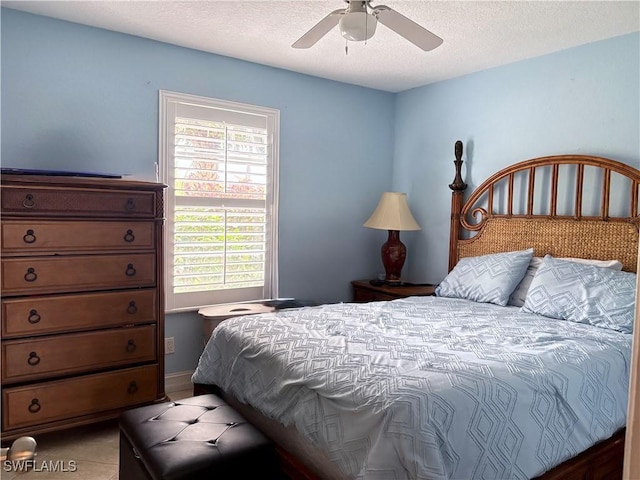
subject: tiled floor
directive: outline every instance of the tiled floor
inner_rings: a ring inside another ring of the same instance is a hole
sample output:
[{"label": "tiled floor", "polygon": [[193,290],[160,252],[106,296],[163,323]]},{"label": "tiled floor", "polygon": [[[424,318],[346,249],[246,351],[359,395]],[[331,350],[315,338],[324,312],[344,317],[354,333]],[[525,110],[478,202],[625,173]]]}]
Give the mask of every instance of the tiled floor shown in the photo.
[{"label": "tiled floor", "polygon": [[[2,465],[0,476],[2,480],[106,480],[118,480],[119,442],[119,433],[117,419],[97,424],[74,428],[64,431],[41,435],[36,438],[37,444],[37,453],[33,469],[27,472],[14,472],[7,468],[6,464]],[[192,390],[169,393],[170,399],[175,400],[192,396]]]}]

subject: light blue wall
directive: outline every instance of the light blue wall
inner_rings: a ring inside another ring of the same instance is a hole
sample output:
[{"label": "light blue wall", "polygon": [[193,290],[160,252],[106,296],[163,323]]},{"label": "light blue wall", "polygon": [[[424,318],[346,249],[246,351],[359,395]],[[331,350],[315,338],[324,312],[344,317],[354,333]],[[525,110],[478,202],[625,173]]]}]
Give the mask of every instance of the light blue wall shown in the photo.
[{"label": "light blue wall", "polygon": [[640,168],[640,33],[634,33],[442,82],[397,94],[393,185],[396,190],[407,192],[411,209],[424,230],[402,233],[409,252],[407,278],[437,283],[447,274],[451,190],[447,187],[454,177],[454,142],[460,138],[465,145],[465,180],[469,185],[468,192],[494,172],[514,162],[540,156],[567,153],[580,153],[609,157]]},{"label": "light blue wall", "polygon": [[[351,279],[372,277],[377,271],[380,244],[374,231],[362,227],[382,192],[391,186],[395,95],[130,36],[2,8],[1,17],[1,119],[2,131],[1,158],[2,166],[130,173],[153,180],[158,144],[158,89],[162,89],[272,107],[281,110],[280,177],[280,295],[329,302],[349,300]],[[169,315],[166,324],[167,336],[175,336],[176,354],[167,356],[167,373],[192,370],[201,351],[201,323],[196,314]]]},{"label": "light blue wall", "polygon": [[[402,233],[409,250],[404,272],[409,280],[438,282],[445,276],[447,267],[450,195],[448,185],[453,178],[453,144],[458,138],[464,141],[466,180],[472,188],[496,170],[516,161],[547,154],[584,153],[607,156],[640,167],[640,34],[627,35],[396,94],[375,91],[97,29],[4,9],[2,13],[2,134],[1,159],[3,166],[130,172],[152,179],[157,153],[157,90],[164,89],[273,107],[281,110],[280,259],[281,295],[325,301],[348,300],[350,279],[371,277],[381,270],[378,251],[387,234],[361,227],[378,200],[380,192],[391,189],[408,192],[411,209],[424,230]],[[193,369],[201,350],[201,323],[194,313],[167,316],[166,335],[175,337],[176,354],[167,356],[167,374]]]}]

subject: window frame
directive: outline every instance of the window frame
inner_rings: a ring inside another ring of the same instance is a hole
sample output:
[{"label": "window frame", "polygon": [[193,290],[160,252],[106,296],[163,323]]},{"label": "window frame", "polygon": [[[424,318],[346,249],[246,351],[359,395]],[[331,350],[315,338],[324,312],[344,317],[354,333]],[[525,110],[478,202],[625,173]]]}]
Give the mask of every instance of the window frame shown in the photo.
[{"label": "window frame", "polygon": [[[159,90],[159,145],[157,169],[159,181],[167,185],[164,200],[165,221],[164,236],[164,283],[165,289],[164,300],[165,312],[170,313],[196,310],[204,306],[225,303],[257,301],[278,296],[278,257],[279,135],[280,112],[276,109],[214,98],[181,93],[164,90]],[[198,295],[173,293],[174,254],[174,223],[173,218],[175,206],[173,183],[175,124],[171,117],[172,112],[175,119],[175,103],[183,103],[205,108],[211,108],[264,116],[267,122],[268,138],[267,187],[265,204],[266,210],[265,278],[262,298],[245,298],[239,289],[202,292]],[[186,301],[180,301],[181,295],[183,300],[188,296],[197,299],[185,306]]]}]

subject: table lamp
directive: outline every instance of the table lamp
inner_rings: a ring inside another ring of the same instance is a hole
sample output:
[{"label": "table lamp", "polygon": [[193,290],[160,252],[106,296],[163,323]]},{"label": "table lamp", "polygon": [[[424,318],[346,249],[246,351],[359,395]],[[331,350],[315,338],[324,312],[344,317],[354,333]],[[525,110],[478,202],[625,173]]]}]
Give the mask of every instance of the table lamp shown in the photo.
[{"label": "table lamp", "polygon": [[385,283],[393,284],[401,282],[401,272],[406,256],[406,247],[400,240],[399,235],[400,231],[420,230],[421,228],[414,218],[408,206],[406,193],[392,192],[384,192],[375,210],[369,219],[364,223],[365,227],[388,230],[388,239],[382,246],[381,252],[382,260],[385,270]]}]

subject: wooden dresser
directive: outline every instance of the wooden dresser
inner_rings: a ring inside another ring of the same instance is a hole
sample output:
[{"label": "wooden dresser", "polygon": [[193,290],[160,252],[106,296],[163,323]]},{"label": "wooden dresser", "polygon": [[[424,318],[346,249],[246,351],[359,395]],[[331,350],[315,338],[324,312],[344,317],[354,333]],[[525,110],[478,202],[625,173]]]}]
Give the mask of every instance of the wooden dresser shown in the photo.
[{"label": "wooden dresser", "polygon": [[53,176],[3,175],[1,181],[1,323],[2,441],[112,418],[130,407],[164,399],[163,236],[163,184],[106,179]]}]

